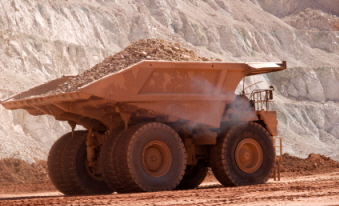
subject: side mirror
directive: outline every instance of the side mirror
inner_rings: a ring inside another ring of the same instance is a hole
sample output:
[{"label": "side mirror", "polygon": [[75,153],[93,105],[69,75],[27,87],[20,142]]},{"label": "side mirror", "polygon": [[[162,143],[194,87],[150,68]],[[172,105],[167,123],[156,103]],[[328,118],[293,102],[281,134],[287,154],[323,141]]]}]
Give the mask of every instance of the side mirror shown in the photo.
[{"label": "side mirror", "polygon": [[273,100],[273,90],[269,90],[268,97],[269,100]]},{"label": "side mirror", "polygon": [[272,86],[270,86],[270,89],[268,94],[268,98],[269,100],[273,100],[273,95],[274,87]]}]

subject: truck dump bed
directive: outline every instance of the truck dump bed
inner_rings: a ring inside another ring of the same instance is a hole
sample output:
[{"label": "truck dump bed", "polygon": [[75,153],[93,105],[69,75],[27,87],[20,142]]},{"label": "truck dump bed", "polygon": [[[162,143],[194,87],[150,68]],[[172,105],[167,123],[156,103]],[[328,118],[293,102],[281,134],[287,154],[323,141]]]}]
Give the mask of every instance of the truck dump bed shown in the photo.
[{"label": "truck dump bed", "polygon": [[143,61],[123,70],[106,76],[81,87],[73,92],[44,96],[43,93],[56,87],[62,83],[67,82],[67,77],[55,80],[27,91],[1,102],[6,109],[24,109],[33,115],[41,115],[48,114],[54,116],[56,120],[72,121],[85,126],[92,119],[98,120],[108,127],[113,124],[115,117],[130,113],[141,112],[151,112],[179,119],[187,120],[215,127],[219,127],[225,105],[234,101],[235,97],[234,91],[243,77],[253,75],[279,71],[286,68],[286,63],[236,63],[214,62],[179,62],[157,61]]}]

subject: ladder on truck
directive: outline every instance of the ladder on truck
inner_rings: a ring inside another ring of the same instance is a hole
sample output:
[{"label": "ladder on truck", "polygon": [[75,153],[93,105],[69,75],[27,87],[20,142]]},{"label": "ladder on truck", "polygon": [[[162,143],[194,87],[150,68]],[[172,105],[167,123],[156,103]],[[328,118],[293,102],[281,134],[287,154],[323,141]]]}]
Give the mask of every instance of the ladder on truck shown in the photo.
[{"label": "ladder on truck", "polygon": [[280,181],[280,166],[282,159],[282,137],[276,137],[278,136],[274,137],[273,138],[273,142],[276,152],[276,165],[273,172],[274,174],[274,181]]},{"label": "ladder on truck", "polygon": [[[264,110],[268,111],[269,109],[269,103],[273,101],[273,93],[274,89],[272,85],[269,89],[257,89],[252,91],[250,98],[254,105],[256,111]],[[276,165],[273,172],[274,177],[274,181],[280,181],[280,167],[282,159],[282,137],[274,136],[273,139],[273,144],[275,149],[276,155],[276,160],[275,158]]]}]

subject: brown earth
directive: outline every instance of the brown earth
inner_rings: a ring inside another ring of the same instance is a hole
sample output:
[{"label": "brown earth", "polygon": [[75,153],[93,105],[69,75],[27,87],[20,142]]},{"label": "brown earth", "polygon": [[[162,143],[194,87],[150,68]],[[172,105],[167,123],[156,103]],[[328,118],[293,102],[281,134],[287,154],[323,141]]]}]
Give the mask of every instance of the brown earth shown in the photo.
[{"label": "brown earth", "polygon": [[336,169],[339,168],[339,162],[335,161],[330,158],[323,155],[317,154],[311,154],[306,158],[305,159],[292,156],[287,153],[285,153],[281,162],[281,171],[284,177],[285,176],[291,176],[310,175],[315,174],[332,172]]},{"label": "brown earth", "polygon": [[[56,190],[49,180],[46,161],[42,160],[35,162],[37,163],[29,164],[22,160],[10,158],[0,160],[0,193],[24,193],[41,192],[56,191]],[[281,177],[307,176],[324,173],[329,173],[339,169],[339,163],[327,157],[317,154],[311,154],[305,159],[300,158],[284,153],[281,165]],[[217,182],[211,171],[210,171],[204,182],[206,183]]]},{"label": "brown earth", "polygon": [[203,187],[198,189],[190,190],[155,192],[146,193],[124,194],[99,195],[95,196],[64,196],[56,192],[21,194],[12,194],[0,195],[1,205],[5,206],[16,205],[132,205],[140,205],[144,206],[157,205],[246,205],[250,206],[273,205],[301,205],[316,206],[320,205],[335,206],[339,206],[339,170],[338,168],[329,173],[318,174],[305,176],[284,177],[281,181],[277,181],[269,180],[266,184],[236,187],[222,187],[215,182],[211,182]]},{"label": "brown earth", "polygon": [[11,158],[7,158],[0,160],[0,193],[18,193],[27,192],[50,191],[55,191],[54,187],[51,183],[48,177],[47,170],[47,162],[42,160],[35,162],[37,163],[29,164],[23,160]]}]

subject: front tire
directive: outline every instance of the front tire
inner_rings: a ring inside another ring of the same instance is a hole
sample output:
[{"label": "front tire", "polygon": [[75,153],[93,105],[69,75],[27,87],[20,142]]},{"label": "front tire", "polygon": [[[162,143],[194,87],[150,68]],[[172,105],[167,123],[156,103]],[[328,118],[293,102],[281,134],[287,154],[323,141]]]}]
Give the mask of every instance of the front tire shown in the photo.
[{"label": "front tire", "polygon": [[215,176],[222,185],[227,186],[235,186],[259,184],[265,183],[269,178],[273,170],[275,161],[275,150],[270,136],[265,128],[258,124],[253,122],[247,122],[245,123],[240,123],[233,126],[224,134],[218,137],[217,143],[210,151],[210,161],[212,170]]}]

